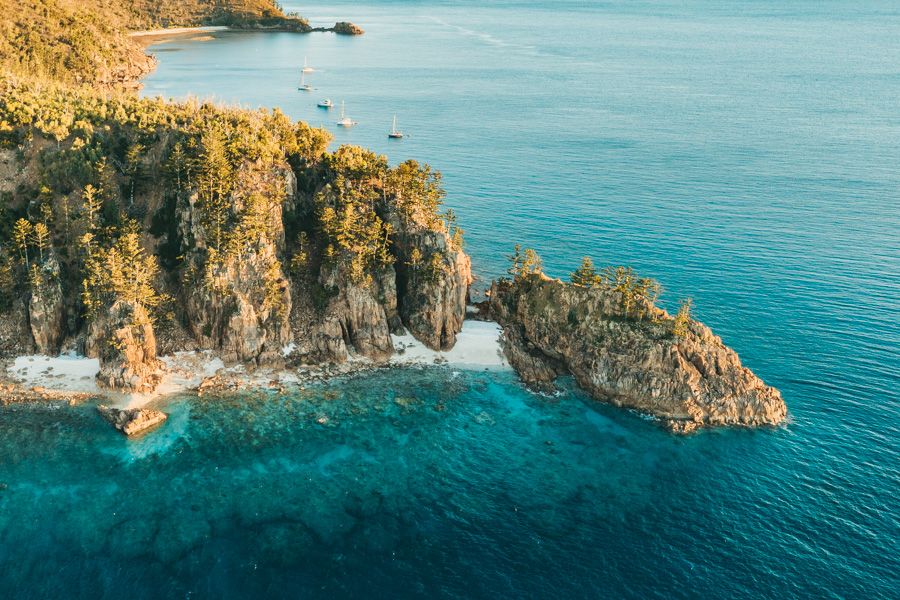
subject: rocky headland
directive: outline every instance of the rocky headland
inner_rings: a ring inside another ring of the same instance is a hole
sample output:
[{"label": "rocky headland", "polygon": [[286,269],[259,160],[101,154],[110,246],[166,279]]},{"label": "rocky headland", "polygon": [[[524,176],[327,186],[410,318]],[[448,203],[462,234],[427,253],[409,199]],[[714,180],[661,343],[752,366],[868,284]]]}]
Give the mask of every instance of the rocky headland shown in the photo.
[{"label": "rocky headland", "polygon": [[580,386],[596,399],[659,417],[674,431],[687,432],[703,426],[757,426],[778,424],[786,418],[786,406],[778,390],[769,386],[742,365],[737,354],[704,324],[687,317],[676,332],[676,319],[644,297],[635,297],[626,302],[626,294],[608,284],[578,285],[535,273],[493,282],[490,297],[491,314],[503,325],[503,352],[526,383],[546,391],[560,375],[571,374]]},{"label": "rocky headland", "polygon": [[[27,35],[1,40],[0,111],[0,358],[68,355],[97,361],[84,393],[133,394],[145,399],[162,390],[238,386],[239,373],[180,374],[178,364],[187,357],[213,355],[221,366],[273,371],[316,369],[318,373],[348,373],[346,365],[360,358],[370,365],[392,364],[404,350],[395,343],[403,338],[436,353],[454,353],[468,311],[472,266],[453,213],[444,209],[440,173],[412,160],[391,167],[385,157],[352,145],[329,150],[330,133],[289,119],[278,110],[245,110],[192,101],[179,103],[137,98],[128,88],[155,64],[127,34],[128,29],[208,25],[245,29],[313,31],[305,19],[285,14],[269,0],[246,0],[225,8],[211,3],[116,5],[106,24],[92,2],[79,7],[19,7],[34,12],[7,27],[33,29],[42,22],[50,37],[75,29],[86,45],[63,59],[50,48],[19,47],[40,38]],[[785,419],[786,409],[778,391],[762,383],[706,326],[680,313],[674,318],[654,304],[653,285],[623,269],[607,277],[584,271],[570,284],[543,276],[534,255],[516,254],[512,278],[494,282],[483,318],[492,318],[502,326],[504,355],[529,386],[548,391],[557,377],[568,373],[595,398],[657,416],[678,431],[718,425],[773,425]],[[0,390],[0,395],[34,398],[45,392],[35,385],[31,392]],[[330,31],[359,36],[363,29],[342,21]],[[103,412],[119,424],[148,415]]]}]

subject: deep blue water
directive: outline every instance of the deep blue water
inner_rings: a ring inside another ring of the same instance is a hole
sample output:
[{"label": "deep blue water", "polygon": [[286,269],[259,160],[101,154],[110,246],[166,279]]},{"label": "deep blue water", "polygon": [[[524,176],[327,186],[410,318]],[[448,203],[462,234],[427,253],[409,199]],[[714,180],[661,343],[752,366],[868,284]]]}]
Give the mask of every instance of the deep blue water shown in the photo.
[{"label": "deep blue water", "polygon": [[[516,240],[539,250],[550,273],[564,275],[587,253],[601,263],[629,264],[663,282],[669,304],[690,294],[700,315],[767,382],[783,390],[791,423],[775,430],[707,432],[680,439],[633,414],[609,409],[572,390],[555,400],[529,395],[508,372],[395,371],[284,397],[249,397],[222,402],[175,399],[163,404],[173,417],[163,430],[140,441],[126,441],[88,408],[0,410],[0,568],[0,596],[135,597],[408,597],[899,597],[900,593],[900,114],[900,7],[890,2],[516,2],[393,2],[300,7],[318,25],[349,18],[366,28],[367,35],[219,34],[214,42],[173,41],[154,47],[162,64],[146,81],[145,95],[213,97],[252,106],[278,106],[294,117],[330,127],[338,141],[368,145],[396,161],[411,157],[430,162],[444,173],[448,205],[460,215],[477,273],[486,281],[504,270],[503,256]],[[345,102],[358,127],[343,131],[314,103],[323,96]],[[304,55],[316,68],[313,95],[295,91]],[[395,112],[409,137],[398,142],[385,139]]]}]

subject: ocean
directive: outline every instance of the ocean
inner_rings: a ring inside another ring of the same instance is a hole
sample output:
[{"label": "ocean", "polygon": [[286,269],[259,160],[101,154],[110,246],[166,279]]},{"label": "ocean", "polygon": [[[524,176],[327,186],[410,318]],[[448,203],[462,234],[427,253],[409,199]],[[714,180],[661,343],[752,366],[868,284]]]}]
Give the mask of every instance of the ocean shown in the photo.
[{"label": "ocean", "polygon": [[[481,290],[506,269],[505,256],[516,242],[538,250],[550,275],[567,276],[587,254],[601,264],[628,265],[663,282],[665,306],[692,296],[696,312],[764,381],[782,390],[791,419],[778,429],[708,431],[677,438],[639,415],[595,403],[566,380],[558,398],[530,394],[509,371],[430,367],[388,370],[283,396],[257,393],[222,401],[178,397],[160,401],[171,421],[151,436],[130,442],[102,422],[92,407],[0,409],[0,597],[371,597],[572,598],[773,597],[896,598],[900,593],[900,108],[900,7],[893,2],[585,1],[400,1],[293,6],[318,26],[351,19],[367,30],[363,37],[269,33],[216,33],[213,40],[176,39],[151,47],[161,64],[145,81],[144,96],[208,98],[248,106],[276,106],[289,115],[332,130],[336,143],[361,144],[399,161],[414,157],[443,171],[447,206],[458,213]],[[333,125],[340,115],[315,107],[326,96],[360,124],[346,131]],[[297,91],[303,58],[318,70],[306,77],[314,92]],[[393,115],[407,138],[388,140]]]}]

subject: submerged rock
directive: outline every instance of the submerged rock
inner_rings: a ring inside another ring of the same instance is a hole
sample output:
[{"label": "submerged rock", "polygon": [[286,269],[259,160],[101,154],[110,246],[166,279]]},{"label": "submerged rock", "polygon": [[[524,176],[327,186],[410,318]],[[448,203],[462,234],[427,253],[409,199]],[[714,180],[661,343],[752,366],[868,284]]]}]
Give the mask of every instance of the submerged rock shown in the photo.
[{"label": "submerged rock", "polygon": [[491,310],[504,329],[503,344],[506,357],[527,383],[547,385],[561,373],[571,373],[580,386],[596,398],[618,406],[636,409],[665,419],[673,430],[688,432],[699,426],[737,425],[744,426],[776,425],[786,418],[786,406],[778,390],[769,386],[741,364],[739,356],[701,323],[691,320],[683,337],[672,333],[672,317],[646,300],[638,300],[635,306],[625,311],[620,293],[606,286],[585,287],[550,279],[542,275],[531,275],[515,281],[502,280],[493,284],[491,292]]},{"label": "submerged rock", "polygon": [[129,436],[135,435],[146,431],[164,422],[167,418],[166,414],[157,410],[141,408],[129,409],[118,409],[100,405],[97,410],[103,417],[118,430]]}]

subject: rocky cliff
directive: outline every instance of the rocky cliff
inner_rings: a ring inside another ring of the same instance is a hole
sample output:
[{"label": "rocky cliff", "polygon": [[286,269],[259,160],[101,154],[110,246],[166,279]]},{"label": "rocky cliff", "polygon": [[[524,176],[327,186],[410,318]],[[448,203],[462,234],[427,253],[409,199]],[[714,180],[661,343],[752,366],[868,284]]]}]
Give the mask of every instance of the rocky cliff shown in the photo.
[{"label": "rocky cliff", "polygon": [[449,350],[454,346],[465,316],[469,287],[472,282],[471,261],[468,255],[455,245],[450,235],[444,229],[429,227],[415,220],[402,218],[399,212],[389,208],[382,213],[396,233],[393,239],[392,251],[396,257],[398,300],[399,313],[403,323],[415,337],[434,350]]},{"label": "rocky cliff", "polygon": [[392,169],[385,158],[353,146],[327,152],[328,135],[276,113],[235,110],[193,103],[171,105],[128,97],[101,98],[85,90],[73,95],[67,88],[44,94],[14,83],[0,99],[0,120],[8,124],[0,140],[16,149],[2,154],[3,217],[0,226],[0,320],[24,326],[0,328],[0,349],[5,355],[80,349],[101,359],[101,384],[131,392],[152,390],[157,380],[157,342],[163,351],[214,350],[226,363],[271,364],[286,360],[317,364],[347,361],[353,354],[380,361],[394,353],[391,335],[407,331],[433,349],[451,349],[462,326],[471,276],[469,259],[440,209],[439,176],[413,161]]},{"label": "rocky cliff", "polygon": [[691,320],[683,337],[672,335],[672,319],[665,311],[642,299],[626,311],[620,292],[603,285],[588,287],[565,283],[536,274],[511,280],[493,282],[490,301],[492,313],[504,328],[504,352],[526,383],[545,388],[559,375],[570,372],[582,388],[596,398],[618,406],[635,409],[664,419],[674,430],[689,431],[700,426],[732,425],[743,426],[775,425],[786,418],[786,407],[778,390],[767,385],[741,364],[739,356],[700,322]]},{"label": "rocky cliff", "polygon": [[293,174],[285,170],[261,171],[257,167],[242,175],[241,181],[225,201],[238,215],[249,210],[248,202],[251,194],[258,193],[267,197],[257,201],[264,214],[253,218],[264,218],[267,225],[251,238],[237,242],[232,238],[230,251],[224,251],[208,223],[204,224],[197,193],[182,194],[176,208],[183,260],[181,267],[182,280],[189,285],[176,287],[172,292],[184,299],[183,321],[192,333],[200,348],[220,351],[225,362],[241,362],[264,363],[280,357],[282,348],[291,340],[288,319],[291,304],[290,287],[279,260],[283,252],[284,234],[281,212],[281,193],[293,194]]},{"label": "rocky cliff", "polygon": [[58,352],[65,334],[64,311],[65,310],[59,262],[52,251],[48,251],[46,258],[33,266],[32,275],[32,289],[28,304],[28,320],[35,346],[40,353],[51,354]]}]

